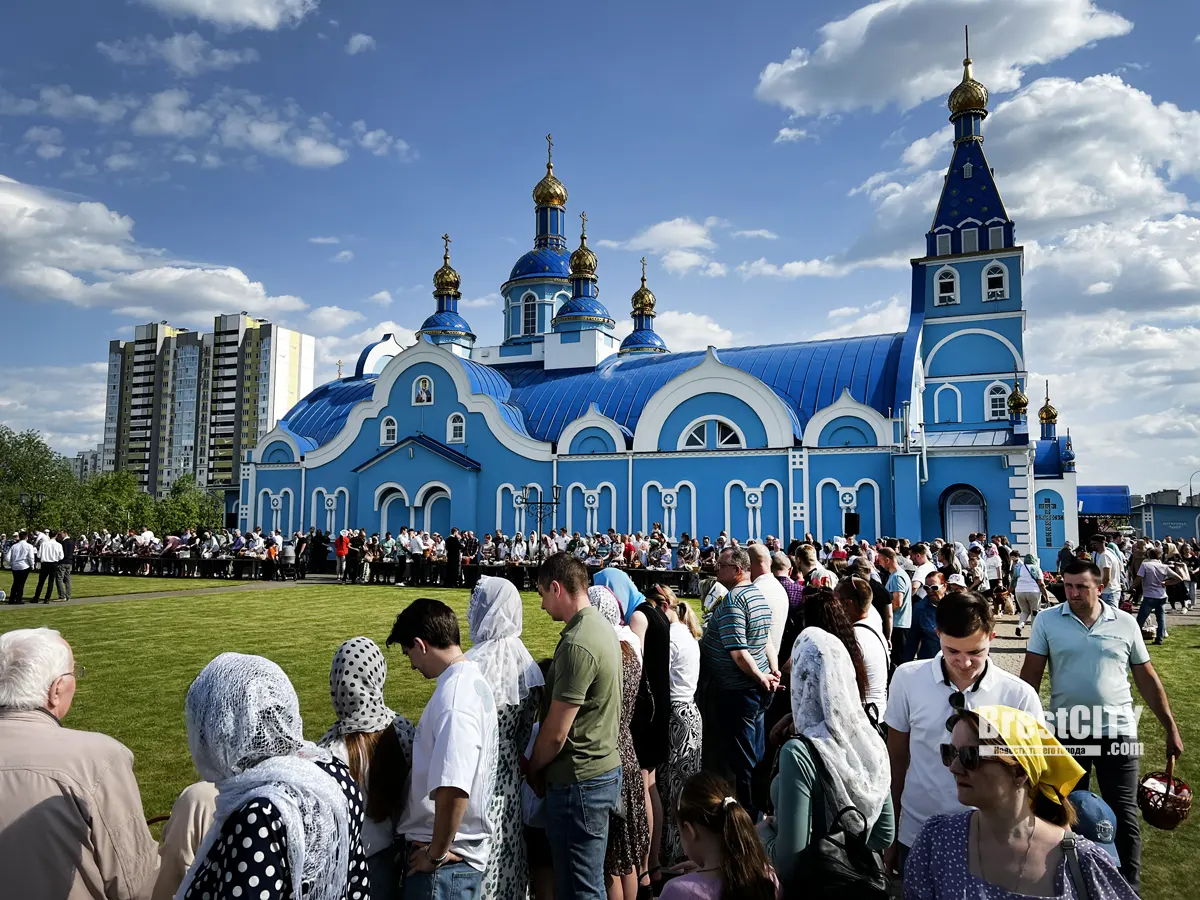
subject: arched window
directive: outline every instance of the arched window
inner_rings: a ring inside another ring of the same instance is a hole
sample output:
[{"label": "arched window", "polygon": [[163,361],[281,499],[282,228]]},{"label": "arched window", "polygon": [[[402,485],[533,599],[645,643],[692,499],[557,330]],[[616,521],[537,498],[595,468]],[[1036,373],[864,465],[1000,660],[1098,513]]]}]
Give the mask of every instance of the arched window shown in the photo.
[{"label": "arched window", "polygon": [[1004,300],[1009,298],[1008,272],[1006,267],[997,261],[986,266],[984,272],[983,294],[985,301]]},{"label": "arched window", "polygon": [[1008,418],[1007,402],[1011,390],[1007,384],[997,382],[990,384],[985,395],[985,421],[1000,421]]},{"label": "arched window", "polygon": [[684,449],[705,449],[707,445],[707,421],[702,421],[691,428],[686,434],[682,443]]},{"label": "arched window", "polygon": [[[744,439],[742,434],[734,424],[720,418],[707,418],[692,423],[686,427],[681,435],[677,445],[678,450],[736,449],[744,447]],[[712,448],[709,443],[710,435],[713,441]]]},{"label": "arched window", "polygon": [[716,424],[717,434],[717,447],[722,449],[727,448],[740,448],[742,444],[741,438],[735,429],[723,422],[717,420]]},{"label": "arched window", "polygon": [[528,294],[523,302],[523,320],[522,335],[532,335],[537,333],[537,306],[536,299]]},{"label": "arched window", "polygon": [[954,305],[959,303],[959,290],[957,270],[948,266],[939,271],[936,277],[934,306]]},{"label": "arched window", "polygon": [[397,424],[395,419],[391,417],[386,417],[381,424],[381,432],[380,443],[384,445],[390,445],[397,443]]},{"label": "arched window", "polygon": [[447,443],[465,443],[465,419],[463,415],[455,413],[448,417],[447,424]]}]

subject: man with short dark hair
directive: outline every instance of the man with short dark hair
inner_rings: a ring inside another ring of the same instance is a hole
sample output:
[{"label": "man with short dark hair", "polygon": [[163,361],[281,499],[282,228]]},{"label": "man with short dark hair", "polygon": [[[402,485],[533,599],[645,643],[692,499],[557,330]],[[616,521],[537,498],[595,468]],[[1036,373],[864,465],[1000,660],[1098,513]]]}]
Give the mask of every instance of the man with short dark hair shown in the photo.
[{"label": "man with short dark hair", "polygon": [[945,721],[957,708],[974,709],[988,704],[1015,707],[1041,718],[1041,703],[1035,690],[988,659],[993,637],[994,619],[989,602],[975,593],[946,596],[937,605],[936,620],[941,650],[933,659],[912,661],[896,668],[891,681],[885,721],[889,729],[887,741],[891,767],[893,805],[899,818],[897,841],[888,854],[888,864],[902,872],[905,858],[925,822],[932,816],[960,812],[968,808],[959,803],[954,777],[941,761],[940,746],[949,741]]},{"label": "man with short dark hair", "polygon": [[404,813],[395,830],[410,842],[409,869],[404,885],[405,897],[456,896],[477,897],[491,849],[494,826],[489,814],[493,794],[498,748],[498,724],[493,692],[478,665],[461,653],[458,621],[452,609],[439,601],[420,597],[399,613],[386,644],[398,643],[414,669],[437,683],[433,694],[423,711],[414,736],[409,793]]},{"label": "man with short dark hair", "polygon": [[67,530],[61,530],[58,536],[59,542],[63,549],[63,558],[57,567],[55,584],[58,600],[66,602],[71,599],[73,565],[76,552],[76,542]]},{"label": "man with short dark hair", "polygon": [[47,533],[37,545],[37,556],[40,562],[39,578],[35,590],[33,601],[35,603],[42,599],[41,595],[43,587],[47,588],[43,603],[50,603],[50,594],[54,588],[57,576],[57,569],[64,556],[63,548],[52,534]]},{"label": "man with short dark hair", "polygon": [[878,551],[879,566],[889,574],[885,586],[892,598],[893,618],[891,638],[893,661],[897,666],[913,659],[917,649],[917,640],[912,634],[912,582],[901,564],[898,552],[890,548],[883,548]]},{"label": "man with short dark hair", "polygon": [[1102,533],[1098,533],[1089,538],[1093,562],[1100,571],[1101,599],[1110,606],[1119,607],[1121,596],[1122,574],[1125,566],[1124,560],[1108,547],[1105,537]]},{"label": "man with short dark hair", "polygon": [[937,608],[946,593],[946,577],[930,564],[923,583],[924,596],[914,605],[914,624],[910,636],[917,641],[916,659],[931,659],[939,653],[940,643],[937,631]]},{"label": "man with short dark hair", "polygon": [[719,553],[717,577],[728,592],[711,612],[701,642],[701,701],[704,767],[725,774],[734,785],[738,800],[755,818],[756,810],[751,799],[751,774],[765,752],[764,714],[779,683],[780,672],[774,647],[770,639],[772,613],[768,602],[750,578],[750,557],[744,548],[730,546]]},{"label": "man with short dark hair", "polygon": [[[1117,814],[1116,844],[1121,862],[1121,872],[1135,891],[1139,891],[1141,842],[1137,797],[1140,755],[1137,751],[1137,715],[1128,681],[1129,671],[1142,697],[1165,730],[1167,757],[1183,755],[1183,743],[1164,689],[1154,669],[1135,617],[1102,601],[1103,573],[1095,563],[1077,560],[1065,567],[1063,578],[1067,602],[1042,613],[1035,620],[1020,677],[1038,691],[1048,662],[1050,663],[1050,710],[1055,718],[1052,728],[1061,742],[1092,749],[1095,755],[1076,755],[1086,774],[1077,787],[1088,790],[1091,768],[1095,768],[1101,795]],[[1103,721],[1093,721],[1094,709],[1102,712]]]},{"label": "man with short dark hair", "polygon": [[618,806],[623,779],[618,744],[621,698],[621,652],[615,630],[589,602],[587,568],[569,552],[557,552],[539,567],[537,588],[544,610],[556,621],[565,623],[546,681],[542,703],[540,729],[527,765],[529,782],[536,792],[545,792],[546,830],[553,860],[556,898],[606,898],[604,865],[610,815]]}]

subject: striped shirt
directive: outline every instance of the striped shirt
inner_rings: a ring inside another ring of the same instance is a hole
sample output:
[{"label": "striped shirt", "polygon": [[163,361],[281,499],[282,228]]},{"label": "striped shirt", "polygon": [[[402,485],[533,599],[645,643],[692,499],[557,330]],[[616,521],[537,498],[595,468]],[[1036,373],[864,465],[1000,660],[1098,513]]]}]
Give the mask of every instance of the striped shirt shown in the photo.
[{"label": "striped shirt", "polygon": [[702,657],[707,671],[720,687],[732,690],[742,690],[759,685],[743,672],[732,659],[729,652],[741,649],[748,650],[761,672],[766,673],[770,670],[766,649],[770,634],[772,615],[770,607],[762,592],[751,582],[732,588],[709,616],[701,644]]}]

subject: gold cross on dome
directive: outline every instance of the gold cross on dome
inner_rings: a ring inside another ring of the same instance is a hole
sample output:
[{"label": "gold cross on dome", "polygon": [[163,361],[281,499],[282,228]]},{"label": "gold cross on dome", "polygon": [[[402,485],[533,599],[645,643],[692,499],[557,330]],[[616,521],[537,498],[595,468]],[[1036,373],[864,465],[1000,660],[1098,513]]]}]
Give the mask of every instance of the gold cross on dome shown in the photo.
[{"label": "gold cross on dome", "polygon": [[443,241],[446,252],[448,252],[449,246],[451,239],[448,233],[444,233],[442,236]]},{"label": "gold cross on dome", "polygon": [[337,361],[338,379],[342,378],[342,369],[343,363],[341,359],[338,359]]},{"label": "gold cross on dome", "polygon": [[646,277],[646,268],[647,262],[645,257],[643,256],[640,261],[641,262],[642,274],[641,276],[644,283]]},{"label": "gold cross on dome", "polygon": [[552,134],[548,133],[546,136],[546,140],[548,145],[548,163],[552,162],[552,149],[553,145]]}]

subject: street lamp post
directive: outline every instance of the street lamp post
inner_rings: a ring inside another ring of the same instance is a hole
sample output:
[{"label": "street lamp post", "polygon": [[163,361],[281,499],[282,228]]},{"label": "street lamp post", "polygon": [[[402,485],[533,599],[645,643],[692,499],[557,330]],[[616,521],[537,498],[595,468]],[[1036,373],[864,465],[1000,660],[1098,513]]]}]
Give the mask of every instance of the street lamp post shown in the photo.
[{"label": "street lamp post", "polygon": [[20,503],[26,514],[26,523],[28,532],[33,530],[33,523],[35,519],[40,512],[45,502],[45,496],[44,492],[36,491],[38,492],[22,492],[20,495]]},{"label": "street lamp post", "polygon": [[1188,505],[1190,506],[1194,505],[1192,498],[1194,497],[1193,480],[1196,475],[1200,474],[1200,470],[1196,470],[1189,478],[1189,488]]},{"label": "street lamp post", "polygon": [[533,493],[530,486],[526,484],[522,497],[523,505],[527,515],[531,515],[537,522],[537,531],[539,539],[538,554],[538,562],[539,568],[544,560],[543,524],[546,519],[552,516],[560,501],[561,486],[555,483],[551,488],[552,500],[544,500],[539,489],[536,500],[532,499]]}]

